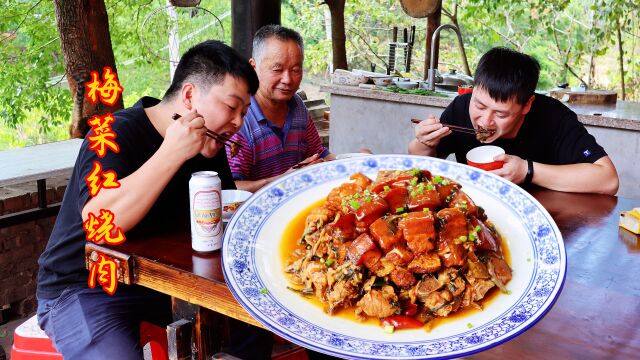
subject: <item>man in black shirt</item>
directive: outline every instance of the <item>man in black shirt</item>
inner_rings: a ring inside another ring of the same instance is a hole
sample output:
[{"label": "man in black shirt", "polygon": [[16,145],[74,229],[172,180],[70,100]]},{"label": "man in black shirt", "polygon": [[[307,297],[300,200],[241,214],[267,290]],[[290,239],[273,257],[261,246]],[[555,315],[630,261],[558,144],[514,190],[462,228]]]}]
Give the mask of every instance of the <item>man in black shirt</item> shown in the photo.
[{"label": "man in black shirt", "polygon": [[[476,73],[473,93],[459,96],[446,108],[439,119],[432,116],[418,124],[415,129],[416,138],[409,143],[409,154],[445,157],[454,152],[458,162],[465,162],[466,152],[485,143],[491,143],[504,149],[506,154],[497,156],[494,160],[504,161],[503,168],[490,171],[517,184],[533,184],[559,191],[616,194],[619,184],[617,172],[612,162],[603,149],[578,120],[576,114],[556,99],[534,93],[537,85],[540,67],[535,58],[506,48],[497,47],[489,51],[481,58]],[[451,131],[447,124],[479,129],[488,129],[492,134],[481,142],[475,136]]]},{"label": "man in black shirt", "polygon": [[[160,322],[170,319],[170,303],[168,297],[140,287],[120,285],[112,296],[98,286],[92,290],[87,285],[89,275],[84,262],[85,231],[83,225],[90,213],[99,215],[102,208],[114,213],[114,224],[135,242],[135,234],[166,231],[174,227],[188,228],[189,216],[189,178],[194,171],[217,170],[224,188],[235,188],[231,175],[223,144],[204,135],[207,129],[229,137],[240,129],[252,95],[258,88],[258,79],[250,64],[232,49],[219,41],[206,41],[188,50],[179,63],[171,85],[162,100],[144,97],[132,107],[112,114],[115,120],[111,125],[120,152],[108,150],[102,159],[90,148],[89,133],[81,148],[47,247],[39,259],[38,288],[38,321],[65,359],[107,358],[114,359],[142,359],[142,350],[138,345],[140,320]],[[103,188],[91,198],[86,178],[92,171],[95,162],[100,163],[103,172],[114,171],[120,184],[117,188]],[[178,120],[171,119],[174,113],[182,115]]]}]

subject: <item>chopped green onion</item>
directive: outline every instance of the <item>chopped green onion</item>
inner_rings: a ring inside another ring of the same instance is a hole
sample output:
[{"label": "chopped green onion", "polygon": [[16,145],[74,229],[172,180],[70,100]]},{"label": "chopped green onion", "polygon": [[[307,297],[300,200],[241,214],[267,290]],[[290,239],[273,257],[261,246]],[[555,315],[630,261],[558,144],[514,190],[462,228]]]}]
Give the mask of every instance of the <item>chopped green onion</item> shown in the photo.
[{"label": "chopped green onion", "polygon": [[423,208],[423,212],[429,212],[430,210],[428,207],[427,208]]},{"label": "chopped green onion", "polygon": [[261,294],[266,295],[268,293],[268,289],[265,287],[266,288],[262,288],[260,291]]},{"label": "chopped green onion", "polygon": [[476,235],[474,233],[470,233],[469,236],[469,241],[475,241],[476,239]]},{"label": "chopped green onion", "polygon": [[434,188],[432,184],[430,183],[429,185],[428,183],[427,190],[430,191],[434,190]]},{"label": "chopped green onion", "polygon": [[480,225],[476,225],[478,226],[474,227],[473,231],[477,233],[477,231],[478,233],[481,229]]},{"label": "chopped green onion", "polygon": [[351,200],[350,202],[350,206],[354,209],[357,210],[361,205],[355,200]]},{"label": "chopped green onion", "polygon": [[372,200],[371,196],[366,196],[365,199],[366,202],[371,202]]},{"label": "chopped green onion", "polygon": [[327,260],[324,262],[327,267],[330,267],[335,261],[335,259],[330,259],[328,260]]},{"label": "chopped green onion", "polygon": [[445,186],[450,184],[450,181],[448,179],[444,179],[443,181],[442,179],[442,185],[443,185]]},{"label": "chopped green onion", "polygon": [[398,207],[400,208],[396,208],[396,213],[401,213],[405,210],[404,207]]},{"label": "chopped green onion", "polygon": [[527,262],[531,262],[531,258],[527,258]]},{"label": "chopped green onion", "polygon": [[411,171],[411,175],[416,176],[417,176],[421,173],[420,169],[416,168],[412,168]]},{"label": "chopped green onion", "polygon": [[433,183],[438,184],[442,183],[443,179],[443,178],[439,176],[435,176],[433,179]]},{"label": "chopped green onion", "polygon": [[473,329],[473,325],[471,323],[467,323],[467,328],[471,329],[472,327]]},{"label": "chopped green onion", "polygon": [[392,325],[385,325],[383,329],[385,333],[390,334],[394,333],[395,329],[396,328]]},{"label": "chopped green onion", "polygon": [[512,291],[511,290],[507,290],[506,293],[507,295],[511,295],[512,293]]},{"label": "chopped green onion", "polygon": [[414,186],[417,185],[418,181],[418,179],[419,178],[415,177],[411,179],[410,184],[410,185]]},{"label": "chopped green onion", "polygon": [[390,191],[390,187],[386,185],[384,187],[384,191],[386,192]]},{"label": "chopped green onion", "polygon": [[411,191],[410,195],[411,197],[415,197],[417,195],[416,191]]},{"label": "chopped green onion", "polygon": [[462,237],[461,235],[458,239],[462,242],[466,242],[467,240],[467,236],[462,235]]},{"label": "chopped green onion", "polygon": [[354,199],[358,199],[360,196],[360,194],[358,193],[354,194],[353,197]]}]

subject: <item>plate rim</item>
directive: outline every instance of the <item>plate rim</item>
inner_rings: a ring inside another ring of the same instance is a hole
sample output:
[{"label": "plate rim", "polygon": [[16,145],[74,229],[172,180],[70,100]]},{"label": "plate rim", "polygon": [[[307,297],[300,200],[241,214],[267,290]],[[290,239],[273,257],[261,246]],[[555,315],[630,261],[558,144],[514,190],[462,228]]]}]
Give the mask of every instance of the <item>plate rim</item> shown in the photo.
[{"label": "plate rim", "polygon": [[[435,165],[445,163],[449,166],[456,166],[488,176],[493,180],[507,185],[511,189],[516,189],[519,195],[535,205],[535,209],[541,212],[544,218],[550,226],[558,244],[558,279],[548,295],[544,300],[541,305],[529,319],[523,321],[522,327],[508,332],[488,341],[473,345],[469,348],[446,353],[427,355],[428,359],[439,359],[466,356],[487,350],[502,344],[524,333],[546,316],[560,296],[566,280],[567,265],[566,248],[562,234],[548,211],[530,194],[520,187],[498,176],[480,169],[470,167],[464,164],[441,159],[421,156],[400,154],[375,154],[367,157],[341,159],[310,166],[282,177],[259,190],[238,209],[228,225],[231,230],[253,202],[294,177],[301,177],[319,168],[333,164],[359,162],[392,158],[415,160],[423,161],[428,160]],[[225,255],[229,253],[228,244],[233,231],[225,232],[222,254],[223,274],[228,287],[236,300],[254,319],[261,323],[264,327],[288,340],[310,349],[330,355],[358,359],[387,359],[389,356],[377,356],[370,354],[354,354],[335,351],[318,346],[303,336],[293,336],[284,329],[284,325],[279,323],[274,319],[270,319],[253,306],[247,297],[231,285],[236,283],[231,276],[230,262]],[[500,320],[513,307],[521,303],[520,298],[497,317],[482,325],[482,327]],[[426,357],[408,355],[399,358],[406,359],[417,359]],[[361,339],[347,334],[337,333],[343,338]],[[538,266],[534,266],[534,271],[529,282],[534,281]],[[438,175],[437,166],[428,169]],[[330,329],[320,328],[332,334],[337,334]],[[271,300],[281,306],[280,302],[272,296]],[[408,342],[401,342],[399,346],[409,346]],[[454,335],[462,336],[468,331],[464,331]],[[311,325],[320,327],[307,320],[302,319]],[[260,228],[269,217],[259,224]],[[287,202],[282,200],[278,207]],[[496,195],[486,191],[491,197]],[[251,251],[255,252],[255,247],[251,246]],[[473,327],[470,331],[481,329]],[[364,338],[365,343],[372,341]],[[344,176],[348,177],[350,173],[346,172]],[[522,296],[530,293],[526,290]],[[532,247],[537,246],[532,240]],[[297,189],[295,193],[305,189]],[[420,340],[412,343],[420,344]],[[255,233],[260,234],[259,229]],[[379,168],[374,171],[382,170]],[[442,338],[452,337],[453,335]]]}]

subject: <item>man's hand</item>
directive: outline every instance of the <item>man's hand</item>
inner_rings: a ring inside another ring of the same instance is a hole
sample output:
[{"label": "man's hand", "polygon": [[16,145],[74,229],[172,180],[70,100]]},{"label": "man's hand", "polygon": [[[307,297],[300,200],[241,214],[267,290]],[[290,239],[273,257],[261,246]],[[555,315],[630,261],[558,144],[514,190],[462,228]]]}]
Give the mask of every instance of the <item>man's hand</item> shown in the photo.
[{"label": "man's hand", "polygon": [[205,122],[202,116],[195,111],[192,111],[174,121],[171,125],[167,128],[162,146],[166,148],[169,154],[175,155],[181,163],[197,155],[202,149],[206,140],[205,135],[207,130],[205,126]]},{"label": "man's hand", "polygon": [[501,154],[494,157],[494,161],[504,161],[504,164],[502,168],[490,171],[491,172],[508,180],[516,184],[522,184],[527,174],[528,166],[527,161],[519,157],[514,155]]},{"label": "man's hand", "polygon": [[320,162],[324,162],[322,158],[320,158],[320,154],[315,154],[307,158],[290,168],[286,173],[288,173],[295,170],[306,166],[315,164]]},{"label": "man's hand", "polygon": [[420,122],[415,126],[415,138],[409,143],[408,150],[409,154],[417,155],[436,156],[436,148],[443,137],[448,136],[451,132],[450,128],[445,128],[440,122],[440,120],[431,115],[427,119]]},{"label": "man's hand", "polygon": [[415,136],[418,141],[422,144],[429,147],[434,148],[437,146],[442,138],[449,135],[452,131],[450,129],[446,128],[441,124],[440,120],[431,115],[427,119],[422,121],[416,125],[415,130]]}]

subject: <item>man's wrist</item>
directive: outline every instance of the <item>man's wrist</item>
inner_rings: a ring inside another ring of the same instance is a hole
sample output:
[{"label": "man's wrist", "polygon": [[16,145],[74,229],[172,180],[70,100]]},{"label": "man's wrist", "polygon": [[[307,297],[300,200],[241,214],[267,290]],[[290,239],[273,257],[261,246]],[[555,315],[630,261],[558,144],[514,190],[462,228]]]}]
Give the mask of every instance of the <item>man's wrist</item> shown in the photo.
[{"label": "man's wrist", "polygon": [[527,163],[527,172],[523,182],[523,185],[529,185],[533,182],[532,181],[534,173],[533,161],[529,159],[526,159]]}]

